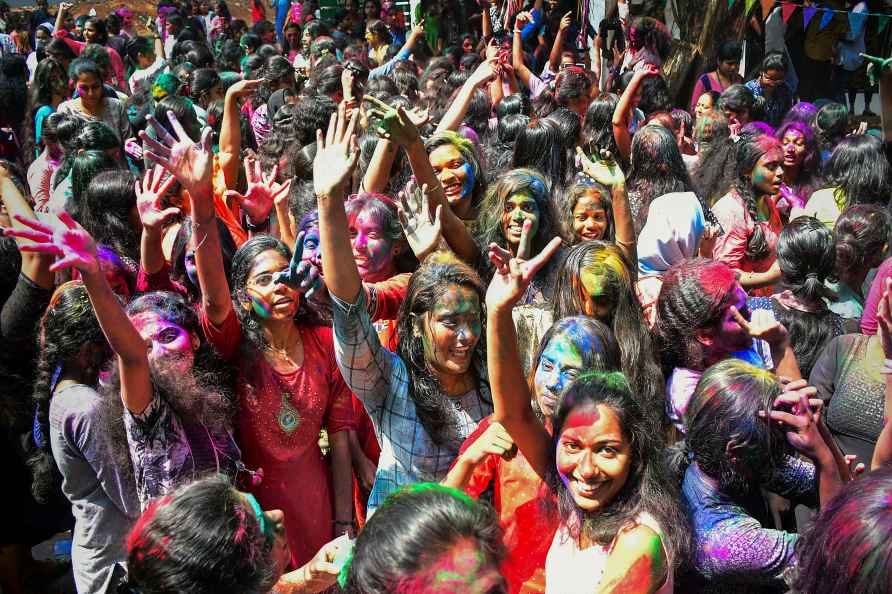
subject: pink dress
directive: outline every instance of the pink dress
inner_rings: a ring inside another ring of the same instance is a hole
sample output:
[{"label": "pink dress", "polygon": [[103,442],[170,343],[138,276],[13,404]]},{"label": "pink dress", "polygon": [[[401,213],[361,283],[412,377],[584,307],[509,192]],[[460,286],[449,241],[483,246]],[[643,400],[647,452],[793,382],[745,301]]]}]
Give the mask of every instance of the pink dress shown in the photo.
[{"label": "pink dress", "polygon": [[[245,356],[241,350],[242,332],[235,311],[217,328],[202,314],[202,326],[209,341],[227,361],[238,362],[236,387],[239,405],[236,423],[236,437],[245,466],[252,470],[263,468],[263,481],[251,490],[264,510],[279,509],[283,511],[293,568],[307,564],[320,547],[333,538],[333,518],[330,468],[318,445],[320,429],[326,427],[330,435],[355,428],[350,393],[342,378],[335,362],[331,327],[300,326],[304,357],[302,365],[292,373],[282,374],[275,371],[261,354]],[[281,428],[279,418],[289,408],[297,427],[289,434]]]}]

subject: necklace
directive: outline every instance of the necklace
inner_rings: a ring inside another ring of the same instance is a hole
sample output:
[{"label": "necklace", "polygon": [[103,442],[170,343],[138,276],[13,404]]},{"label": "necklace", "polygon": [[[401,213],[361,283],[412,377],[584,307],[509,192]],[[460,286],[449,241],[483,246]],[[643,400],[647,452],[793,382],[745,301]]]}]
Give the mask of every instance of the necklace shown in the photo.
[{"label": "necklace", "polygon": [[[274,379],[278,386],[281,396],[281,405],[276,415],[277,423],[284,434],[290,435],[298,428],[302,420],[299,411],[291,404],[290,397],[290,389],[281,379],[275,369],[271,370]],[[273,353],[279,356],[290,364],[293,369],[299,367],[289,354],[287,348],[277,348],[270,345],[269,350]]]}]

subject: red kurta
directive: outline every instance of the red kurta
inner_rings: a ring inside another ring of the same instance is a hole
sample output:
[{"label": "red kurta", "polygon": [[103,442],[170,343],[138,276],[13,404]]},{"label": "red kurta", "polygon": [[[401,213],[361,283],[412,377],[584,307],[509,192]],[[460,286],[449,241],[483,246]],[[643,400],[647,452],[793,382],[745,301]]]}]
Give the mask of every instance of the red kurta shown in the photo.
[{"label": "red kurta", "polygon": [[[501,568],[512,594],[541,593],[545,591],[545,560],[558,524],[557,517],[550,517],[545,508],[545,498],[549,496],[546,487],[519,450],[513,459],[505,460],[501,456],[489,455],[475,468],[465,488],[467,494],[477,499],[492,483],[494,494],[494,505],[504,532],[504,540],[508,553],[506,559]],[[492,417],[486,417],[460,447],[460,456],[489,427]]]},{"label": "red kurta", "polygon": [[[241,326],[233,310],[221,326],[217,329],[202,314],[202,326],[210,342],[226,360],[238,362],[236,389],[239,405],[236,433],[244,464],[250,469],[263,468],[263,481],[251,490],[264,510],[279,509],[283,511],[293,567],[299,567],[310,561],[317,551],[334,536],[330,469],[318,446],[320,429],[326,427],[330,435],[355,427],[350,395],[335,362],[331,327],[300,326],[304,357],[302,365],[292,373],[284,374],[276,372],[263,356],[240,357]],[[283,390],[288,392],[288,403],[297,413],[299,421],[295,430],[289,435],[279,426],[278,415],[283,406]]]}]

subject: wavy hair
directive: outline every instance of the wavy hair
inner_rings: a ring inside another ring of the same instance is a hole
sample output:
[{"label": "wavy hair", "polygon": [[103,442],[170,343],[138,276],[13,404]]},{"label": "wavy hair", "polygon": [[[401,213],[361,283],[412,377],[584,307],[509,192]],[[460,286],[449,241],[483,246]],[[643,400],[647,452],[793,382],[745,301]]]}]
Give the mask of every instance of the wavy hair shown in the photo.
[{"label": "wavy hair", "polygon": [[878,139],[870,135],[852,135],[844,138],[838,143],[824,165],[825,186],[835,188],[834,195],[842,210],[851,205],[872,203],[886,205],[892,192],[892,169],[884,153],[883,143]]}]

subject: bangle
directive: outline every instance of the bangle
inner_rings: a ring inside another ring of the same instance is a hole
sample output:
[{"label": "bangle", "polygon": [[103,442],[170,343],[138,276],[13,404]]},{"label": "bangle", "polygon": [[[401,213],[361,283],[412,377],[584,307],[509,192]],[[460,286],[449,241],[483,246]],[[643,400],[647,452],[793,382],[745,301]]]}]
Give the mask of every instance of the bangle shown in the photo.
[{"label": "bangle", "polygon": [[886,375],[892,375],[892,359],[886,358],[880,371],[881,374]]},{"label": "bangle", "polygon": [[515,28],[514,31],[515,34],[522,34],[522,30],[518,29]]},{"label": "bangle", "polygon": [[246,216],[245,219],[245,226],[247,230],[252,231],[259,231],[264,230],[269,228],[270,222],[269,217],[263,221],[259,223],[255,224],[251,222],[250,218]]}]

